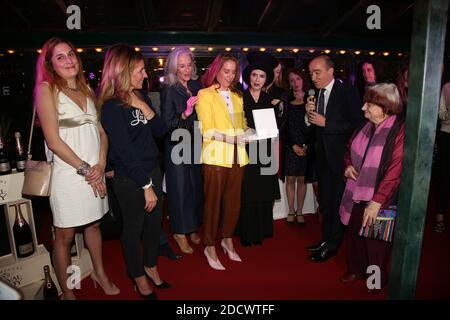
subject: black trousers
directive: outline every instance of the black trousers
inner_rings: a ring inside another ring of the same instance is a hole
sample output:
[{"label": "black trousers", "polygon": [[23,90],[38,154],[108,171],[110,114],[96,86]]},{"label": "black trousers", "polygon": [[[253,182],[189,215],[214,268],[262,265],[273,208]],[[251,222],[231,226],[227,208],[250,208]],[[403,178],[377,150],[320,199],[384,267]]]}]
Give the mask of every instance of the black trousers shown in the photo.
[{"label": "black trousers", "polygon": [[323,214],[322,229],[322,242],[326,242],[329,249],[333,250],[337,250],[342,241],[344,233],[344,227],[340,221],[339,209],[345,185],[343,178],[343,173],[337,173],[333,171],[326,161],[320,161],[318,168],[318,173],[319,205]]},{"label": "black trousers", "polygon": [[158,198],[157,204],[151,213],[144,210],[145,205],[144,190],[129,177],[115,174],[114,179],[114,186],[122,213],[123,225],[123,229],[121,239],[124,256],[128,275],[133,278],[145,275],[144,266],[153,267],[157,265],[158,249],[159,245],[162,217],[162,207],[161,172],[157,165],[150,175],[155,186],[153,188]]},{"label": "black trousers", "polygon": [[449,206],[450,186],[450,133],[439,131],[437,136],[438,150],[437,149],[438,155],[438,171],[437,184],[438,188],[437,195],[437,207],[436,209],[438,214],[446,214],[448,210]]}]

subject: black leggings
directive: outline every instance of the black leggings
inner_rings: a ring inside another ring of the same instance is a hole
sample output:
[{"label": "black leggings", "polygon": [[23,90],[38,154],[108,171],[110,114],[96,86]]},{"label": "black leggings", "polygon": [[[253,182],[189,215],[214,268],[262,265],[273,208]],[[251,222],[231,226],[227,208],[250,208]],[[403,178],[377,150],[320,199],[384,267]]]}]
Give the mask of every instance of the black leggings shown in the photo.
[{"label": "black leggings", "polygon": [[[115,175],[114,180],[114,188],[121,208],[123,223],[123,229],[121,239],[124,256],[128,275],[132,278],[139,277],[145,275],[144,266],[153,267],[157,265],[157,260],[162,218],[162,205],[161,174],[158,166],[151,172],[151,177],[154,184],[153,188],[158,199],[157,204],[153,211],[149,213],[144,209],[145,205],[144,190],[134,181],[128,176]],[[142,239],[142,251],[141,248],[141,237]]]}]

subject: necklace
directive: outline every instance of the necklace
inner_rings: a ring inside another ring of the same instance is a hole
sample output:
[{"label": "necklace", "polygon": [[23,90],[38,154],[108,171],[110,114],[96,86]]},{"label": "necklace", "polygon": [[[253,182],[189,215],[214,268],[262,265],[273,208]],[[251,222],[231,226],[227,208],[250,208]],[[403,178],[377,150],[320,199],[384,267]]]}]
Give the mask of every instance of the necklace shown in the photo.
[{"label": "necklace", "polygon": [[68,86],[65,87],[70,90],[75,92],[79,92],[80,90],[80,88],[72,88]]}]

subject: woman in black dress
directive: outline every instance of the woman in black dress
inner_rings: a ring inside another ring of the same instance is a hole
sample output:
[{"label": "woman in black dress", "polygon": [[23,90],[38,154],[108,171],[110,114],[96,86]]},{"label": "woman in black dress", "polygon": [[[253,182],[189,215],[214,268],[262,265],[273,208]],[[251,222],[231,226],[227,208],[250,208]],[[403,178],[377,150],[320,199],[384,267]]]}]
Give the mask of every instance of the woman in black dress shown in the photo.
[{"label": "woman in black dress", "polygon": [[[273,160],[275,158],[273,153],[271,139],[266,139],[250,142],[247,148],[251,163],[247,166],[243,180],[241,198],[241,211],[236,233],[240,235],[242,245],[248,246],[261,244],[263,239],[273,237],[273,201],[280,198],[279,187],[277,177],[277,168],[268,172],[264,172],[264,170],[274,166]],[[255,127],[252,111],[256,109],[273,108],[270,102],[270,97],[261,89],[266,82],[271,82],[273,78],[273,69],[263,64],[255,63],[248,66],[243,73],[243,79],[250,87],[244,92],[243,99],[245,116],[247,120],[247,126],[254,129]],[[263,165],[260,156],[260,148],[264,147],[268,150],[264,154],[270,157],[270,162]]]},{"label": "woman in black dress", "polygon": [[[291,69],[288,73],[289,84],[292,89],[292,93],[285,112],[285,117],[283,129],[284,153],[284,174],[286,177],[286,192],[288,201],[289,211],[287,219],[287,223],[292,223],[296,219],[299,224],[303,225],[305,222],[302,214],[302,210],[306,193],[306,187],[305,176],[310,176],[314,174],[311,171],[312,166],[308,166],[308,162],[306,154],[312,151],[308,150],[310,143],[309,138],[311,129],[305,124],[305,104],[304,77],[300,69]],[[295,198],[297,198],[297,205],[295,206]]]}]

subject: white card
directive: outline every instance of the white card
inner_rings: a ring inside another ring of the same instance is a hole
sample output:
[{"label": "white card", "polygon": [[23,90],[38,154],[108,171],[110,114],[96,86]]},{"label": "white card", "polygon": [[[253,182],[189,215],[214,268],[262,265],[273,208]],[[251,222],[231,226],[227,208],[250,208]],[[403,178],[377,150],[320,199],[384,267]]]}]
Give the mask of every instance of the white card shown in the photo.
[{"label": "white card", "polygon": [[278,136],[278,130],[275,115],[274,108],[265,108],[263,109],[258,109],[252,110],[255,126],[256,134],[250,135],[248,138],[249,141],[259,140],[263,139],[274,138]]}]

